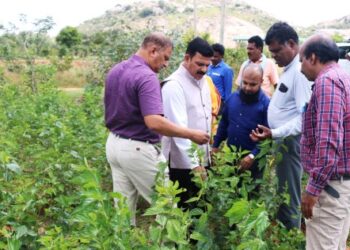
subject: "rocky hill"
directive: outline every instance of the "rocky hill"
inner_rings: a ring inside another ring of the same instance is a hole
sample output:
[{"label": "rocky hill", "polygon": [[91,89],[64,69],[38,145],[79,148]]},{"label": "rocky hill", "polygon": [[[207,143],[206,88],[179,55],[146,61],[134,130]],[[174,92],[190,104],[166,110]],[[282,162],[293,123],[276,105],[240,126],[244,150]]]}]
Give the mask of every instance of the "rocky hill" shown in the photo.
[{"label": "rocky hill", "polygon": [[[84,22],[78,27],[80,31],[87,34],[99,31],[106,31],[116,29],[121,29],[140,30],[145,29],[156,30],[164,32],[183,32],[194,28],[194,10],[193,1],[175,0],[168,1],[162,0],[157,1],[143,1],[125,5],[117,4],[113,9],[109,10],[102,16]],[[262,11],[243,3],[236,2],[225,5],[225,27],[224,44],[229,47],[234,45],[233,39],[246,38],[253,35],[259,35],[264,36],[266,30],[271,24],[277,20]],[[197,16],[196,28],[199,33],[205,32],[209,33],[214,41],[219,41],[220,31],[220,16],[221,10],[220,1],[210,0],[197,1],[197,5],[196,18]]]},{"label": "rocky hill", "polygon": [[318,31],[323,31],[331,34],[335,34],[336,33],[342,36],[347,39],[350,39],[350,15],[348,15],[341,18],[329,21],[319,23],[316,25],[309,27],[309,30],[313,31],[317,30]]},{"label": "rocky hill", "polygon": [[[80,31],[87,34],[102,31],[107,31],[117,29],[132,30],[134,31],[146,29],[155,30],[165,32],[185,32],[195,27],[198,33],[208,32],[215,42],[219,42],[220,31],[221,1],[215,0],[196,0],[197,4],[196,13],[194,13],[194,1],[178,0],[153,0],[149,1],[135,1],[128,4],[118,4],[112,9],[107,11],[104,15],[84,22],[78,27]],[[225,25],[224,42],[225,46],[231,47],[235,45],[235,40],[245,39],[253,35],[257,35],[264,36],[269,26],[278,20],[266,13],[243,2],[235,1],[231,1],[225,5]],[[337,30],[341,29],[343,30],[350,29],[350,18],[346,17],[342,23],[344,24],[339,27],[339,21],[334,21],[334,24],[327,26]],[[297,27],[297,30],[303,35],[309,35],[320,27],[326,27],[321,25],[304,28]],[[193,24],[196,16],[196,26]]]}]

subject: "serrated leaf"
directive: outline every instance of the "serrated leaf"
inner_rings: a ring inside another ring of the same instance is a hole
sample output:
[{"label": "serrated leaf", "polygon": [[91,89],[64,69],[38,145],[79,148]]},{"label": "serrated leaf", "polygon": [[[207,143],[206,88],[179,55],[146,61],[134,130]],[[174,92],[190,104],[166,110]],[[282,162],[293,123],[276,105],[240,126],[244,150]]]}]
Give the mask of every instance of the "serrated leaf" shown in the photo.
[{"label": "serrated leaf", "polygon": [[167,231],[167,235],[168,239],[175,242],[179,244],[185,244],[188,242],[183,239],[186,235],[187,227],[181,227],[180,222],[177,220],[169,220],[167,223],[166,227]]},{"label": "serrated leaf", "polygon": [[154,243],[157,243],[159,240],[161,236],[161,229],[158,227],[151,226],[149,230],[150,234],[151,241]]},{"label": "serrated leaf", "polygon": [[226,212],[224,216],[229,218],[230,225],[232,225],[238,223],[243,220],[243,219],[249,212],[249,203],[247,200],[243,199],[240,200],[235,202],[234,202],[231,208]]}]

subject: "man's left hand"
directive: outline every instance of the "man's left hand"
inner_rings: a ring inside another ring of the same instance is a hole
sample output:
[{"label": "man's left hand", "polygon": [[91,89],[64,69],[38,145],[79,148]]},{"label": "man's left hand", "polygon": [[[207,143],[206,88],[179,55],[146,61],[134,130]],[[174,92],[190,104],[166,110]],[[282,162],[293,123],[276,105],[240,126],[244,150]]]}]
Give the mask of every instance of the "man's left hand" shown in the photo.
[{"label": "man's left hand", "polygon": [[253,159],[248,156],[247,156],[243,158],[240,163],[240,166],[242,170],[246,170],[250,169],[250,168],[253,164],[254,163],[254,159]]},{"label": "man's left hand", "polygon": [[311,219],[313,215],[313,208],[317,201],[318,201],[318,197],[314,196],[311,195],[305,192],[302,194],[301,205],[301,209],[302,213],[306,219]]}]

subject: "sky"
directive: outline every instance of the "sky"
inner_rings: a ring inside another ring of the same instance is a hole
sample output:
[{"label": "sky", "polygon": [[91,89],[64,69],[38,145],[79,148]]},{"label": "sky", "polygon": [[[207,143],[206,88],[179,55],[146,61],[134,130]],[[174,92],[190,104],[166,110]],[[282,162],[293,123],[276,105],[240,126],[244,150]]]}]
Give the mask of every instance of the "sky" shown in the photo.
[{"label": "sky", "polygon": [[[112,8],[116,5],[122,3],[129,3],[136,0],[45,0],[9,0],[0,9],[0,23],[6,26],[10,22],[18,24],[19,14],[25,14],[29,22],[49,16],[51,16],[56,24],[50,34],[55,36],[64,26],[76,26],[86,20],[103,15],[105,11]],[[288,22],[293,25],[308,26],[323,21],[340,18],[346,15],[350,15],[350,0],[334,0],[330,1],[314,0],[244,0],[244,1],[269,13],[277,18]],[[197,0],[197,4],[200,5],[200,0]],[[225,0],[228,2],[233,0]]]}]

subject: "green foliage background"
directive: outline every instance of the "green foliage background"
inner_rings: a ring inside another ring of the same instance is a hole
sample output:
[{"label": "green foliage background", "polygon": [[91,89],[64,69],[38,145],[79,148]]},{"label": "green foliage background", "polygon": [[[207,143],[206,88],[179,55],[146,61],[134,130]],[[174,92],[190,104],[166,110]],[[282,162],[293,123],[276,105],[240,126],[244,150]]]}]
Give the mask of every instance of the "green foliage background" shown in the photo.
[{"label": "green foliage background", "polygon": [[[178,193],[182,192],[176,183],[168,183],[164,174],[165,165],[160,166],[160,172],[156,183],[154,201],[139,219],[149,221],[149,225],[134,228],[130,224],[130,214],[123,196],[112,192],[111,175],[105,156],[105,142],[108,132],[104,126],[102,97],[104,77],[112,65],[126,59],[136,51],[147,31],[137,33],[118,30],[108,33],[102,32],[89,36],[83,36],[79,43],[74,43],[74,50],[67,50],[67,57],[59,57],[59,46],[68,46],[63,43],[57,45],[47,37],[47,29],[51,24],[49,19],[40,23],[37,30],[18,34],[9,32],[1,36],[0,55],[3,63],[0,70],[0,249],[299,249],[303,249],[304,239],[299,231],[287,231],[275,219],[276,207],[287,198],[275,193],[275,178],[273,171],[278,156],[270,141],[263,145],[262,164],[266,168],[261,197],[248,200],[248,194],[256,185],[247,173],[239,173],[237,166],[228,163],[237,162],[244,152],[234,151],[224,148],[222,154],[217,157],[217,164],[209,174],[208,180],[204,182],[196,176],[196,181],[201,188],[199,195],[190,201],[197,203],[197,208],[185,212],[176,207]],[[59,90],[55,77],[60,71],[68,70],[73,57],[94,61],[94,67],[86,75],[86,85],[81,96],[71,96]],[[158,76],[163,79],[176,69],[182,61],[187,44],[195,35],[189,30],[185,35],[175,32],[167,35],[173,38],[175,46],[169,67]],[[226,49],[225,61],[237,71],[245,56],[244,46],[233,49]],[[21,79],[20,83],[14,84],[8,80],[6,72],[15,72]],[[209,34],[201,34],[206,40],[211,41]],[[48,63],[38,63],[45,58]],[[241,178],[244,185],[238,185]]]}]

